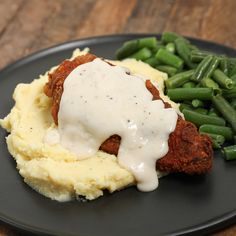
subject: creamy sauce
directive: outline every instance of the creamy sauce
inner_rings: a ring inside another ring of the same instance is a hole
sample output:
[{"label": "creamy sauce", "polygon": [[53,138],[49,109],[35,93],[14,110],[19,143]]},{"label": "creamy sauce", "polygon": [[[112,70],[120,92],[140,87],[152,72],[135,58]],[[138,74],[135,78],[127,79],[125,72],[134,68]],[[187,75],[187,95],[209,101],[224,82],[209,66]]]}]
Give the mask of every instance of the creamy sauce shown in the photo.
[{"label": "creamy sauce", "polygon": [[177,119],[177,114],[175,110],[171,108],[165,109],[164,104],[161,100],[152,101],[152,95],[146,88],[144,80],[140,77],[128,74],[126,69],[119,66],[112,66],[100,59],[96,59],[93,61],[79,66],[72,71],[64,82],[64,91],[62,95],[58,117],[58,127],[61,145],[73,152],[81,159],[87,158],[95,154],[103,142],[112,135],[117,134],[122,138],[117,158],[120,165],[126,168],[132,172],[136,179],[139,190],[144,191],[151,191],[158,187],[158,179],[156,169],[156,161],[168,152],[168,142],[169,134],[174,131]]}]

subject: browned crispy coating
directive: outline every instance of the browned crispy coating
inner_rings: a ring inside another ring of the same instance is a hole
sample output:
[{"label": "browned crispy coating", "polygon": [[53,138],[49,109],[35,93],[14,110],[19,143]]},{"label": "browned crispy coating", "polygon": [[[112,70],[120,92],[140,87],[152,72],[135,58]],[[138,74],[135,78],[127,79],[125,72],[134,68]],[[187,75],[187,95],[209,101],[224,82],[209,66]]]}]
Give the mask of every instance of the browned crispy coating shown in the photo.
[{"label": "browned crispy coating", "polygon": [[51,113],[55,123],[56,124],[58,125],[58,113],[61,96],[63,92],[63,87],[64,81],[71,72],[78,66],[87,62],[93,61],[96,57],[95,55],[91,54],[85,54],[87,55],[77,57],[73,60],[72,61],[68,60],[63,61],[59,66],[53,73],[49,73],[48,76],[49,80],[46,84],[44,88],[44,92],[47,96],[52,98],[52,104]]},{"label": "browned crispy coating", "polygon": [[195,125],[190,122],[186,121],[179,117],[176,126],[175,131],[170,134],[168,142],[169,150],[167,154],[162,158],[157,161],[157,169],[161,171],[174,172],[183,172],[189,174],[199,174],[204,173],[210,170],[212,165],[212,158],[213,154],[212,145],[210,138],[206,135],[200,135]]},{"label": "browned crispy coating", "polygon": [[[169,151],[165,156],[158,160],[156,165],[158,170],[172,173],[173,172],[183,172],[189,174],[199,174],[208,172],[212,166],[213,153],[211,140],[208,136],[199,134],[195,125],[190,122],[186,121],[179,115],[175,130],[170,134],[168,142],[169,146]],[[63,84],[65,79],[74,68],[84,63],[94,60],[97,57],[91,54],[86,54],[86,55],[78,57],[71,61],[67,60],[60,64],[58,68],[53,73],[49,74],[49,82],[44,86],[44,91],[47,96],[52,97],[52,115],[56,124],[58,123],[58,116],[57,118],[61,96],[63,92]],[[118,155],[118,154],[121,137],[115,134],[105,140],[100,147],[101,150],[110,154]],[[160,99],[159,91],[156,88],[150,81],[146,81],[146,86],[153,96],[153,100]],[[163,101],[166,108],[171,107],[169,103]]]}]

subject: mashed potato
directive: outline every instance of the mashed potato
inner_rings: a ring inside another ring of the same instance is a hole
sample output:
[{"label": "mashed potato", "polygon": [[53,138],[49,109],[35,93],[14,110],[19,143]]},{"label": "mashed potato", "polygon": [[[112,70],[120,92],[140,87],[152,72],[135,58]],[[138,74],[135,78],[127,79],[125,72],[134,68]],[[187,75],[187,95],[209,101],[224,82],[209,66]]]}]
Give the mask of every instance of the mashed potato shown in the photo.
[{"label": "mashed potato", "polygon": [[[16,161],[18,170],[24,181],[34,189],[45,196],[58,201],[68,201],[82,195],[87,199],[91,200],[103,195],[103,190],[107,189],[110,193],[128,186],[135,184],[135,180],[133,176],[130,172],[119,165],[115,156],[100,151],[93,157],[83,160],[78,160],[75,155],[58,144],[55,144],[49,140],[45,140],[46,134],[55,127],[52,119],[50,110],[51,104],[51,99],[44,94],[43,88],[48,79],[47,73],[29,84],[19,84],[14,91],[13,97],[15,101],[15,105],[12,109],[9,115],[0,121],[0,125],[10,133],[6,139],[9,151]],[[124,66],[130,69],[132,73],[139,74],[148,78],[162,90],[164,85],[163,81],[167,78],[166,74],[160,72],[152,68],[148,65],[133,59],[128,59],[122,62],[114,61],[112,63],[117,65]],[[73,57],[86,53],[86,51],[75,50]],[[173,103],[161,93],[162,97],[176,107],[177,106]]]}]

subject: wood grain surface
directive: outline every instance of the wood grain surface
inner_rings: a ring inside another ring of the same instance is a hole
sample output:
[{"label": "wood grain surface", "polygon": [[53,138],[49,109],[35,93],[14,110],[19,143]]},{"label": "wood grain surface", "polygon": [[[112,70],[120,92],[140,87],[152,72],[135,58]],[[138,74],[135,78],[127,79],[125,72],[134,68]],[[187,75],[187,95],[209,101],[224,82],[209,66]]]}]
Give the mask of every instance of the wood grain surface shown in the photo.
[{"label": "wood grain surface", "polygon": [[[0,0],[0,47],[1,51],[0,62],[0,68],[22,57],[44,48],[70,40],[99,35],[126,33],[160,33],[164,31],[174,31],[184,35],[209,40],[236,48],[236,29],[235,25],[236,19],[236,0],[129,0],[22,0]],[[12,236],[23,235],[4,224],[0,222],[0,236]],[[236,236],[236,226],[231,226],[226,229],[214,234],[216,236]]]}]

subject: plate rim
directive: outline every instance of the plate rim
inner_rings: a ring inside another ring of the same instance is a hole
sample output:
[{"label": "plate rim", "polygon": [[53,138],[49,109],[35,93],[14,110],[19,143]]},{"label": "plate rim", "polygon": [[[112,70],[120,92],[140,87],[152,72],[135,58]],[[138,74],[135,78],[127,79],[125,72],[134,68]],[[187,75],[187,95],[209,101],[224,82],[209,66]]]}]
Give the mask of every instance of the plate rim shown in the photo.
[{"label": "plate rim", "polygon": [[[161,34],[153,33],[126,33],[124,34],[116,34],[100,35],[92,37],[86,37],[78,39],[68,41],[51,46],[34,52],[28,55],[18,59],[12,62],[0,69],[0,77],[7,73],[20,67],[29,62],[37,60],[45,56],[60,52],[65,50],[72,49],[80,46],[77,44],[86,44],[95,45],[106,42],[124,41],[140,37],[148,37],[152,36],[159,37],[162,35]],[[202,233],[206,234],[226,227],[235,223],[236,221],[236,209],[230,212],[194,227],[181,230],[178,231],[173,234],[170,233],[165,235],[190,235],[198,233]],[[4,223],[18,231],[23,231],[27,233],[31,233],[39,235],[64,235],[59,232],[45,229],[43,229],[33,226],[17,221],[12,218],[0,213],[0,220]],[[210,44],[215,47],[220,47],[232,51],[236,54],[236,49],[226,45],[211,41],[205,40],[204,39],[185,36],[183,36],[193,41],[205,44]],[[67,236],[72,235],[70,234],[66,234]]]},{"label": "plate rim", "polygon": [[[70,40],[50,46],[34,52],[13,61],[6,65],[2,68],[0,70],[0,75],[8,72],[8,70],[11,70],[20,66],[28,62],[28,61],[35,60],[49,54],[52,54],[56,52],[61,51],[72,48],[78,44],[79,43],[88,43],[97,44],[97,42],[102,42],[106,41],[110,42],[119,41],[119,39],[126,40],[127,40],[140,37],[150,37],[152,36],[159,37],[162,35],[159,33],[126,33],[122,34],[116,34],[100,35],[92,37],[85,37],[73,40]],[[191,37],[183,35],[183,37],[187,38],[192,41],[197,41],[201,43],[205,43],[213,45],[216,47],[223,47],[228,50],[233,50],[236,54],[236,48],[231,47],[227,45],[221,44],[220,43],[208,40],[200,39],[202,38]]]}]

